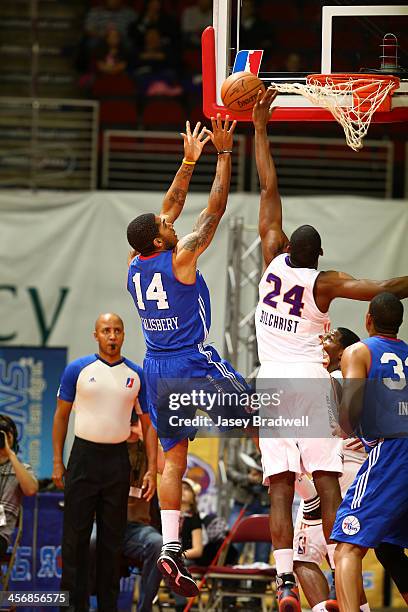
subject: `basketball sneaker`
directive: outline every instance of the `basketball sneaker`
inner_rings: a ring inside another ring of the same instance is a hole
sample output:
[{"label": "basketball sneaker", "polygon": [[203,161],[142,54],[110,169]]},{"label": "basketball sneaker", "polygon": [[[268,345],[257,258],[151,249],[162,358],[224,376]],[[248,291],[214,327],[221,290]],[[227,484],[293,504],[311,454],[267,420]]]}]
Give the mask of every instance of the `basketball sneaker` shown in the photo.
[{"label": "basketball sneaker", "polygon": [[301,607],[299,597],[299,593],[295,578],[293,573],[285,573],[277,576],[276,580],[278,608],[279,612],[301,612]]},{"label": "basketball sneaker", "polygon": [[175,593],[188,598],[198,595],[199,591],[197,586],[190,573],[185,566],[180,542],[172,542],[163,546],[159,557],[157,561],[157,566],[162,575],[167,586]]}]

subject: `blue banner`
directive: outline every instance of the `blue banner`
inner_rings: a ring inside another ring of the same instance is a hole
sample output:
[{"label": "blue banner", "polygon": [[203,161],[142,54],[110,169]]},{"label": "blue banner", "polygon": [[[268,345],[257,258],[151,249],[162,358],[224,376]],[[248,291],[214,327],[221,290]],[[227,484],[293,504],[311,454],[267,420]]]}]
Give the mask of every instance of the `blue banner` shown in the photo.
[{"label": "blue banner", "polygon": [[[56,592],[60,590],[60,582],[62,570],[61,555],[61,546],[63,527],[63,509],[61,505],[64,497],[63,492],[41,493],[33,497],[25,497],[23,501],[23,526],[22,537],[11,574],[8,591],[34,591]],[[126,611],[131,609],[135,577],[133,575],[121,579],[118,609]],[[61,608],[55,607],[36,607],[35,611],[56,612]],[[19,607],[19,612],[33,612],[33,608]],[[96,608],[96,598],[91,598],[94,603]]]},{"label": "blue banner", "polygon": [[66,365],[67,355],[67,348],[9,347],[0,346],[0,413],[10,416],[16,423],[20,448],[19,456],[24,461],[30,463],[35,473],[38,478],[49,478],[52,473],[52,426],[56,403],[56,396],[61,375]]}]

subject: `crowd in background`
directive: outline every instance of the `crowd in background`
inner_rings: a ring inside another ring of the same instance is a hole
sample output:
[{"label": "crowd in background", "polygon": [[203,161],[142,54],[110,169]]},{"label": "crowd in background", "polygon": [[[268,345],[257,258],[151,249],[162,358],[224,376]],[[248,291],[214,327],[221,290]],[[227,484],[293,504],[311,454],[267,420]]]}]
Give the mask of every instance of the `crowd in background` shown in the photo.
[{"label": "crowd in background", "polygon": [[[194,3],[180,2],[174,6],[165,0],[141,0],[134,2],[123,0],[101,0],[91,6],[85,16],[82,39],[77,54],[76,66],[79,73],[79,82],[86,95],[98,98],[97,81],[107,76],[112,79],[111,94],[116,95],[113,77],[121,77],[121,86],[125,77],[134,86],[135,98],[142,104],[153,95],[181,100],[184,107],[194,106],[201,97],[201,35],[206,26],[212,25],[212,0],[198,0]],[[304,69],[309,60],[302,51],[302,43],[299,38],[299,51],[287,40],[287,46],[276,45],[273,21],[278,16],[267,1],[243,0],[240,20],[240,49],[265,49],[262,70],[294,71]],[[301,8],[299,13],[292,17],[301,20]]]}]

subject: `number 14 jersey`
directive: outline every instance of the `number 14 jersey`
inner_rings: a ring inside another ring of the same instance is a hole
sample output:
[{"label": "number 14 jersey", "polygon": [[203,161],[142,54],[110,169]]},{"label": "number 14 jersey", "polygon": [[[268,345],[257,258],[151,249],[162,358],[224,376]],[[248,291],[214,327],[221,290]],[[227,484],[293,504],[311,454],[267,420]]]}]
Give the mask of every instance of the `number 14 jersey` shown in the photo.
[{"label": "number 14 jersey", "polygon": [[331,327],[328,313],[322,313],[316,305],[313,292],[315,283],[319,272],[314,269],[292,267],[289,255],[285,253],[274,258],[265,271],[259,284],[259,300],[255,316],[259,361],[263,362],[318,363],[323,364],[325,360],[325,355],[320,337]]},{"label": "number 14 jersey", "polygon": [[133,299],[140,316],[147,349],[154,352],[178,350],[198,345],[206,339],[210,328],[211,320],[210,298],[208,288],[200,272],[196,271],[196,281],[192,284],[186,284],[178,280],[174,274],[172,262],[173,252],[169,250],[145,257],[139,255],[134,258],[129,266],[127,287]]}]

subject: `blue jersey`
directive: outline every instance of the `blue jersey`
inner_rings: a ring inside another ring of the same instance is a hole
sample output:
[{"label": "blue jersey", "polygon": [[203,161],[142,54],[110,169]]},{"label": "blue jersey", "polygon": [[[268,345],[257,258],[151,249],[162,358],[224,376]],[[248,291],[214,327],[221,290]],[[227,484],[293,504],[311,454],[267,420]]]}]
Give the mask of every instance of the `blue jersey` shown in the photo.
[{"label": "blue jersey", "polygon": [[185,348],[196,346],[203,342],[207,336],[210,328],[211,319],[210,298],[207,286],[200,272],[196,271],[196,281],[192,284],[186,284],[178,280],[174,274],[172,262],[173,251],[168,250],[146,257],[139,255],[134,258],[129,267],[127,288],[131,294],[140,316],[147,349],[154,352],[163,351],[175,351]]},{"label": "blue jersey", "polygon": [[368,373],[364,399],[364,405],[362,423],[363,435],[364,439],[381,437],[390,438],[408,435],[408,344],[401,340],[379,336],[374,336],[362,341],[370,350],[371,358],[371,365]]}]

